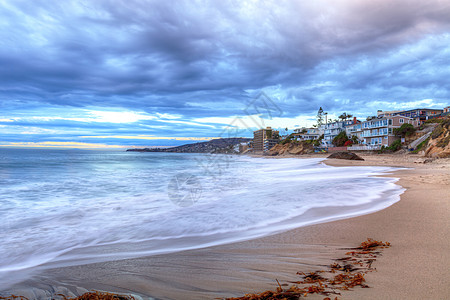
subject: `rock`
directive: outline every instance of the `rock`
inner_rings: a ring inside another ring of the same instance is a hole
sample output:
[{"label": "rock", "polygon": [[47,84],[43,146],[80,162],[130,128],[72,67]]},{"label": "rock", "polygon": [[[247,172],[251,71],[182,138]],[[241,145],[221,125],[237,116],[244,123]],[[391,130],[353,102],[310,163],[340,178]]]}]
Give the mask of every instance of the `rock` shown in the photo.
[{"label": "rock", "polygon": [[327,157],[327,158],[338,159],[355,160],[360,160],[364,161],[364,159],[353,153],[349,152],[336,152]]},{"label": "rock", "polygon": [[311,143],[301,142],[291,142],[281,145],[283,144],[278,144],[271,148],[265,155],[270,156],[292,155],[300,155],[314,152],[314,149],[312,144]]}]

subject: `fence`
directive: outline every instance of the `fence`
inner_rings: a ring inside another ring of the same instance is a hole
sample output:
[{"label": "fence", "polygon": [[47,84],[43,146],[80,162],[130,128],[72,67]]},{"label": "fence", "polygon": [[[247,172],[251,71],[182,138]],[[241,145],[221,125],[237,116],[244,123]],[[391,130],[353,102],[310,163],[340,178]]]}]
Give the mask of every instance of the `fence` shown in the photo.
[{"label": "fence", "polygon": [[328,152],[337,152],[346,151],[348,150],[347,147],[328,147]]},{"label": "fence", "polygon": [[381,145],[365,145],[363,146],[353,146],[347,147],[347,150],[352,151],[374,151],[379,150],[381,149]]}]

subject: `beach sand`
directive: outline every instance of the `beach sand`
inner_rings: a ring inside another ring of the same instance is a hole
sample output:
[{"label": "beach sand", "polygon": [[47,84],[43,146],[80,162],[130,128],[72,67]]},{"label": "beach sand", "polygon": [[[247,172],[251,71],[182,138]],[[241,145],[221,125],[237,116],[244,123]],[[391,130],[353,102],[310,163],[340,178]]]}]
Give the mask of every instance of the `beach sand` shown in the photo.
[{"label": "beach sand", "polygon": [[[388,176],[400,178],[399,184],[407,189],[399,202],[384,210],[359,217],[304,227],[260,239],[201,249],[134,259],[47,270],[35,278],[21,284],[18,288],[32,285],[48,290],[50,285],[62,292],[72,291],[80,294],[87,289],[93,289],[117,292],[131,292],[142,296],[151,295],[159,299],[210,299],[236,296],[277,288],[276,279],[282,284],[301,279],[295,273],[324,269],[337,258],[344,256],[345,248],[356,247],[368,237],[390,242],[393,246],[385,250],[373,265],[378,270],[365,276],[370,289],[356,288],[352,291],[343,292],[339,299],[448,299],[450,295],[450,220],[450,159],[442,159],[423,164],[424,158],[414,155],[362,155],[365,161],[326,160],[325,163],[332,166],[367,165],[406,167],[411,168],[398,171]],[[311,295],[306,299],[322,299],[326,296]]]}]

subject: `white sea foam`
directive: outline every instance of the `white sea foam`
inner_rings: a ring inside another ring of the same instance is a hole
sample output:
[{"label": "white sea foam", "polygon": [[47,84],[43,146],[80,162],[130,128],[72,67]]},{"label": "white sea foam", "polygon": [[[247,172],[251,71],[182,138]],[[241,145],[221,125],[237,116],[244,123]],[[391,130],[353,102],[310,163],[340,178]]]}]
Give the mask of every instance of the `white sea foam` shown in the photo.
[{"label": "white sea foam", "polygon": [[[136,257],[191,249],[239,241],[264,236],[302,226],[364,214],[380,210],[398,201],[403,189],[395,184],[396,178],[375,177],[395,170],[387,167],[330,167],[321,163],[322,159],[270,159],[235,156],[210,156],[191,154],[67,152],[53,152],[53,157],[34,155],[6,153],[0,164],[3,178],[8,178],[0,187],[1,216],[4,221],[0,238],[0,287],[4,288],[26,278],[30,272],[46,268]],[[191,206],[177,206],[168,198],[168,183],[179,173],[192,174],[201,186],[201,197]]]}]

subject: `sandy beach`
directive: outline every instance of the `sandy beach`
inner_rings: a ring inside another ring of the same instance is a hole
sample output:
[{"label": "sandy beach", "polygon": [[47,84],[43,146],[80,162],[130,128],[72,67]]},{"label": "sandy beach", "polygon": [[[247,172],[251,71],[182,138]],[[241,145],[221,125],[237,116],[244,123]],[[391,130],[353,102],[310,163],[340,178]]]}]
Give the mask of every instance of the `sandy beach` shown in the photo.
[{"label": "sandy beach", "polygon": [[[237,296],[276,288],[276,278],[282,283],[299,280],[298,271],[314,271],[323,269],[337,258],[342,257],[348,248],[357,246],[368,237],[390,242],[393,246],[386,249],[373,265],[378,271],[369,273],[366,277],[369,289],[356,288],[341,295],[338,299],[446,299],[450,293],[448,270],[450,266],[450,203],[450,159],[442,159],[424,163],[425,159],[416,155],[361,155],[366,161],[326,160],[326,164],[337,167],[377,165],[407,168],[386,176],[401,178],[398,183],[406,189],[399,202],[386,209],[364,216],[304,227],[260,239],[201,249],[148,257],[46,270],[36,278],[21,284],[18,288],[31,285],[47,290],[50,284],[55,291],[80,293],[90,289],[137,294],[144,298],[150,295],[158,299],[210,299]],[[308,299],[322,299],[326,296],[313,295]],[[34,289],[35,296],[44,293]],[[28,291],[26,296],[33,295]]]}]

